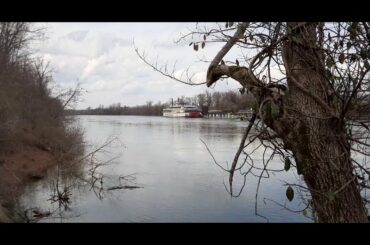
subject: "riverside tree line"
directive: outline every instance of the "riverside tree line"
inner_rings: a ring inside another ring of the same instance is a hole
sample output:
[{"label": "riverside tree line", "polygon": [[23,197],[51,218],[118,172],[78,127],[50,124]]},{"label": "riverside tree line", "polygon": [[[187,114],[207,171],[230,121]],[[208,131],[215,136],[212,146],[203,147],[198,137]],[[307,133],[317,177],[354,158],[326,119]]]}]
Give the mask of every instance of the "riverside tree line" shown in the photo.
[{"label": "riverside tree line", "polygon": [[[173,100],[173,103],[191,103],[198,106],[204,114],[207,114],[208,110],[222,110],[222,111],[235,113],[240,110],[250,109],[249,108],[254,108],[255,102],[251,95],[246,93],[242,94],[238,91],[230,91],[224,92],[211,92],[207,91],[192,97],[187,97],[183,96]],[[162,116],[162,109],[170,105],[172,101],[170,101],[163,103],[160,101],[154,104],[151,100],[145,103],[147,104],[128,107],[130,106],[123,106],[119,103],[112,104],[106,107],[101,105],[96,108],[89,107],[83,110],[69,110],[69,114],[88,115],[135,115],[158,116]]]}]

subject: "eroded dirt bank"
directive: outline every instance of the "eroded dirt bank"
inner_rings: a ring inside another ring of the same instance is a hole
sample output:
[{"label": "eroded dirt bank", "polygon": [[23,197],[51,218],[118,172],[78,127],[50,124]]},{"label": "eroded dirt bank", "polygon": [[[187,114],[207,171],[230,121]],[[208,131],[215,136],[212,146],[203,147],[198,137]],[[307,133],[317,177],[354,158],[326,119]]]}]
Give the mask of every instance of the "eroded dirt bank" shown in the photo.
[{"label": "eroded dirt bank", "polygon": [[28,183],[42,179],[45,175],[48,169],[56,163],[52,155],[49,151],[41,149],[39,146],[22,144],[16,149],[0,155],[0,222],[11,222],[10,214],[10,210],[16,202],[24,187]]}]

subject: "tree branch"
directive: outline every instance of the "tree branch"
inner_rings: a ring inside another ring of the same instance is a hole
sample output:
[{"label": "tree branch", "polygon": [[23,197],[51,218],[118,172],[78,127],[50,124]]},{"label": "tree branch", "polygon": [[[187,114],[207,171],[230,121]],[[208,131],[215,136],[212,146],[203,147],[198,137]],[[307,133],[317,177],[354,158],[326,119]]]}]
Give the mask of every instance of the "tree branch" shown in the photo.
[{"label": "tree branch", "polygon": [[233,192],[232,189],[232,185],[234,173],[239,157],[244,148],[246,139],[255,121],[257,114],[255,113],[253,113],[251,119],[250,119],[248,127],[247,127],[242,139],[240,143],[239,148],[235,156],[231,166],[231,169],[229,170],[230,174],[229,178],[230,192],[231,196]]},{"label": "tree branch", "polygon": [[213,71],[222,60],[223,58],[230,50],[241,37],[242,37],[246,30],[249,25],[249,22],[244,22],[240,24],[239,25],[236,31],[233,36],[223,47],[217,54],[210,64],[208,69],[207,72],[207,86],[209,87],[220,78],[217,75],[215,78]]},{"label": "tree branch", "polygon": [[158,72],[162,75],[169,78],[181,83],[193,86],[198,85],[206,84],[206,82],[194,83],[191,80],[191,78],[187,79],[191,82],[187,82],[182,80],[167,72],[167,64],[165,67],[163,72],[163,68],[158,68],[156,64],[154,65],[146,60],[144,54],[140,54],[139,50],[135,46],[135,51],[140,59],[146,64],[152,68],[157,72]]}]

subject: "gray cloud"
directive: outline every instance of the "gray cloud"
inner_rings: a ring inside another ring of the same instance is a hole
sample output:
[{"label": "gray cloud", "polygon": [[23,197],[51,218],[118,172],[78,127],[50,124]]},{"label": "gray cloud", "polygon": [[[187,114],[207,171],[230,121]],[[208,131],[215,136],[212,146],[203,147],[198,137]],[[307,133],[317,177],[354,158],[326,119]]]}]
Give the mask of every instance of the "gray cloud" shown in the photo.
[{"label": "gray cloud", "polygon": [[88,33],[88,31],[86,30],[81,30],[83,31],[78,31],[72,32],[66,35],[66,37],[71,39],[77,42],[81,41],[85,38]]},{"label": "gray cloud", "polygon": [[[176,71],[178,75],[183,70],[191,66],[191,71],[195,74],[194,78],[199,81],[204,81],[207,64],[197,61],[199,57],[211,59],[219,49],[219,45],[211,45],[196,53],[185,43],[177,44],[173,42],[180,36],[180,32],[185,32],[188,27],[194,27],[194,23],[52,23],[48,25],[48,39],[38,44],[37,54],[45,58],[50,64],[54,71],[54,79],[63,87],[73,87],[78,81],[88,92],[83,95],[83,101],[79,104],[78,108],[94,107],[100,104],[108,105],[119,102],[123,105],[133,105],[142,104],[150,100],[156,102],[160,100],[165,103],[169,98],[183,95],[192,96],[206,90],[206,86],[199,86],[193,87],[178,83],[155,72],[137,57],[132,42],[135,38],[135,45],[149,54],[148,58],[154,62],[159,55],[159,62],[172,64],[177,61]],[[239,87],[235,82],[224,82],[217,85],[216,90],[224,90]]]}]

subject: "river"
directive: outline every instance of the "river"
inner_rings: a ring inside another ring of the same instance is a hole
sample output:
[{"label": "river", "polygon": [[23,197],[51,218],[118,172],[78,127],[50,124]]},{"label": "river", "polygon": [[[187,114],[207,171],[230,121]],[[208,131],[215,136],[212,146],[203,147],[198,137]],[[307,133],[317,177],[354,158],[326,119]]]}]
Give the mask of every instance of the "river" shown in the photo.
[{"label": "river", "polygon": [[[131,174],[135,177],[134,184],[143,188],[113,190],[106,193],[100,198],[89,188],[72,187],[69,209],[63,212],[63,217],[53,216],[41,220],[38,222],[312,222],[301,213],[295,213],[287,210],[267,198],[293,209],[301,209],[303,205],[298,197],[289,202],[285,194],[287,186],[283,184],[298,181],[294,170],[271,173],[269,178],[262,178],[258,194],[258,213],[268,219],[255,215],[256,190],[258,178],[252,175],[247,176],[245,186],[240,196],[233,199],[226,190],[224,184],[228,183],[228,174],[215,164],[201,139],[205,142],[219,164],[225,167],[230,166],[245,128],[249,122],[227,119],[216,119],[198,118],[194,119],[136,116],[77,116],[77,121],[85,133],[85,141],[90,145],[98,145],[114,135],[123,144],[116,144],[99,156],[101,161],[115,157],[110,164],[101,168],[101,172],[112,178]],[[54,210],[57,204],[50,201],[50,178],[46,178],[27,187],[19,201],[23,208],[40,207],[45,210]],[[271,168],[282,169],[285,163],[275,157],[270,164]],[[239,189],[244,179],[236,173],[235,180],[235,192]],[[263,149],[259,148],[254,154],[254,162],[261,162]]]}]

